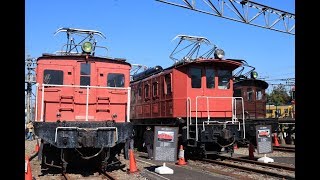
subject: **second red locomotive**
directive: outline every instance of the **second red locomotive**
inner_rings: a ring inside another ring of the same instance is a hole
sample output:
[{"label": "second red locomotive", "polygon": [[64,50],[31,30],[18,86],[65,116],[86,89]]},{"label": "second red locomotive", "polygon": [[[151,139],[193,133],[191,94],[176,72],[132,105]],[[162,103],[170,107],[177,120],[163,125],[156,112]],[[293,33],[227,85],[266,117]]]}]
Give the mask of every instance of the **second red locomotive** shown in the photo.
[{"label": "second red locomotive", "polygon": [[[245,139],[245,129],[244,112],[240,112],[243,116],[240,122],[236,116],[237,112],[235,106],[238,100],[243,107],[242,97],[233,97],[233,71],[243,64],[233,60],[224,59],[224,51],[214,46],[200,56],[200,44],[211,44],[209,40],[203,37],[179,35],[180,41],[178,45],[171,55],[171,58],[175,61],[173,66],[163,69],[160,65],[132,76],[131,87],[131,121],[134,125],[136,134],[135,141],[136,146],[141,147],[142,143],[141,137],[146,126],[170,126],[179,127],[179,131],[180,137],[179,144],[183,144],[187,148],[189,153],[200,154],[205,156],[223,152],[233,152],[233,146],[236,141],[241,139]],[[177,59],[177,53],[186,48],[184,47],[191,47],[187,55]],[[191,43],[179,49],[178,49],[183,42]]]}]

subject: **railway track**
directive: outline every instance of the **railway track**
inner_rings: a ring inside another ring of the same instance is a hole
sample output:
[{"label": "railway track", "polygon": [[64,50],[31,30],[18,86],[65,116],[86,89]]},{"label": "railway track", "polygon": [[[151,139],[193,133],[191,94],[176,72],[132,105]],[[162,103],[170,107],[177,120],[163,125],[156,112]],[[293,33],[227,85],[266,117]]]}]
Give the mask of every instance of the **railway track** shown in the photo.
[{"label": "railway track", "polygon": [[[244,175],[238,174],[232,174],[232,173],[217,169],[213,168],[196,165],[193,163],[187,163],[189,164],[185,166],[181,166],[174,164],[176,163],[169,162],[165,163],[173,166],[177,166],[186,170],[187,171],[194,171],[202,173],[205,171],[208,173],[218,174],[227,177],[231,177],[234,179],[243,179],[247,180],[251,179]],[[144,177],[147,177],[151,179],[166,180],[170,180],[152,171],[141,171],[141,175],[142,173]],[[138,157],[136,160],[141,163],[144,163],[150,165],[154,165],[153,163],[147,162],[144,160]],[[139,156],[147,156],[147,153],[141,152],[137,152],[135,153]]]},{"label": "railway track", "polygon": [[295,152],[295,147],[283,146],[273,146],[273,150],[285,152]]},{"label": "railway track", "polygon": [[[103,171],[104,170],[99,169],[98,172],[99,172],[99,176],[94,178],[100,179],[115,180],[117,179],[115,177],[111,175],[111,173]],[[66,180],[75,180],[79,178],[80,177],[72,177],[75,175],[71,173],[62,173],[63,178]]]},{"label": "railway track", "polygon": [[206,159],[199,159],[197,160],[209,163],[221,165],[234,168],[243,170],[244,171],[257,173],[280,178],[289,179],[295,179],[295,167],[290,166],[281,164],[273,163],[265,163],[246,159],[236,158],[231,157],[219,156],[220,160]]},{"label": "railway track", "polygon": [[[217,156],[218,158],[217,160],[209,159],[199,159],[201,158],[194,159],[193,158],[194,162],[206,163],[210,163],[212,165],[227,166],[225,167],[237,169],[236,171],[243,172],[250,174],[254,173],[259,176],[259,175],[284,179],[295,179],[295,167],[288,165],[276,163],[265,163],[257,161],[245,159],[226,156]],[[209,168],[211,167],[206,165],[202,166],[196,165],[193,163],[189,164],[186,166],[182,166],[180,167],[188,169],[188,167],[194,169],[198,168],[206,171],[231,177],[238,179],[249,179],[244,177],[245,175],[230,173],[230,171],[225,171],[214,168]],[[146,153],[139,152],[136,154],[146,155]],[[170,164],[172,163],[167,163]]]},{"label": "railway track", "polygon": [[115,180],[117,179],[108,172],[106,172],[102,170],[99,171],[100,173],[103,177],[103,179],[114,180]]},{"label": "railway track", "polygon": [[66,173],[62,173],[63,178],[66,180],[72,180],[70,176],[70,174]]}]

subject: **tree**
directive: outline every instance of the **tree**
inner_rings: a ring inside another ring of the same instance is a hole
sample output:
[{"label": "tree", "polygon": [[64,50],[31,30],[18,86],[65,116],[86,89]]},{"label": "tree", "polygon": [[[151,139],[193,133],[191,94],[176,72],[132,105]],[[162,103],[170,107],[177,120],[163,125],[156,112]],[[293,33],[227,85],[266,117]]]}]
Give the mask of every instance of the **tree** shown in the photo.
[{"label": "tree", "polygon": [[280,84],[280,85],[274,87],[269,96],[267,93],[268,103],[276,105],[276,106],[289,104],[291,102],[291,98],[289,94],[287,92],[284,85]]}]

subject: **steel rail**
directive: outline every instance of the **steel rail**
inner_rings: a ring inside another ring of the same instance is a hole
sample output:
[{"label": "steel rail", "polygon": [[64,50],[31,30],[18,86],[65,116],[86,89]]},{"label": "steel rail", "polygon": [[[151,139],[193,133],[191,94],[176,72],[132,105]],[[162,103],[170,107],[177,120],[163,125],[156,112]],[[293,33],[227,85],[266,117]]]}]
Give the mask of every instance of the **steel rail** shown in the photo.
[{"label": "steel rail", "polygon": [[277,146],[273,146],[273,150],[287,152],[295,152],[295,147],[291,147]]},{"label": "steel rail", "polygon": [[[236,164],[232,162],[221,161],[217,160],[207,159],[197,159],[204,162],[212,163],[216,164],[230,167],[247,171],[262,174],[266,174],[275,177],[283,178],[288,179],[295,179],[295,176],[284,174],[280,172],[279,171],[280,167],[284,168],[285,167],[289,169],[289,167],[288,166],[284,166],[277,164],[276,166],[275,164],[271,165],[272,164],[264,163],[260,164],[261,162],[256,161],[252,161],[255,162],[253,163],[260,166],[260,168],[264,168],[265,169],[260,169],[255,167],[251,167],[245,166],[242,164]],[[242,161],[243,159],[240,160],[239,158],[231,158],[230,160],[235,162],[244,162],[252,164],[249,159],[247,162],[246,160]],[[279,168],[276,172],[274,171],[269,170],[269,168]],[[288,171],[294,171],[295,168],[293,167],[290,168],[292,169]],[[225,158],[229,158],[227,157],[222,157]],[[235,160],[231,160],[231,159],[233,159]]]}]

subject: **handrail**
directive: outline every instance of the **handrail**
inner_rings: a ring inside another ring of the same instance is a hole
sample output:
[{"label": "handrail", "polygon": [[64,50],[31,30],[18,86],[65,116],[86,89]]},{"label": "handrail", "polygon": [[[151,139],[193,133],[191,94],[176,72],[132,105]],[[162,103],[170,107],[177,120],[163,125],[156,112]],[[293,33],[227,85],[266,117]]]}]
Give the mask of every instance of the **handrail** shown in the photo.
[{"label": "handrail", "polygon": [[88,108],[89,100],[89,88],[87,84],[87,88],[85,89],[87,89],[86,98],[86,121],[88,121],[88,110],[89,106]]},{"label": "handrail", "polygon": [[41,110],[40,121],[43,122],[44,120],[44,101],[45,97],[44,90],[46,86],[64,87],[68,87],[75,88],[80,87],[86,88],[87,93],[86,96],[86,114],[85,121],[88,121],[89,113],[89,90],[91,88],[102,89],[121,90],[127,90],[128,92],[127,109],[126,113],[127,115],[126,122],[129,122],[130,120],[130,97],[131,89],[130,87],[124,88],[126,87],[113,87],[95,86],[91,86],[85,85],[87,86],[81,85],[67,85],[49,84],[41,84],[37,83],[36,86],[37,90],[36,88],[36,116],[35,121],[39,121],[38,118],[37,114],[38,112],[38,95],[39,87],[42,87],[41,92]]},{"label": "handrail", "polygon": [[191,101],[190,97],[187,97],[187,139],[191,138],[189,136],[189,125],[191,125],[192,124],[191,119]]},{"label": "handrail", "polygon": [[40,121],[43,122],[44,107],[44,83],[42,86],[42,90],[41,94],[42,92],[41,99],[41,116],[40,119],[41,117]]},{"label": "handrail", "polygon": [[[242,113],[242,115],[243,119],[242,117],[243,121],[243,126],[244,138],[242,139],[245,139],[245,122],[244,109],[244,102],[242,97],[241,96],[242,108],[243,106],[242,110],[243,108]],[[240,125],[239,128],[240,130]]]},{"label": "handrail", "polygon": [[[240,132],[241,128],[241,124],[236,117],[236,103],[233,101],[237,101],[235,100],[240,99],[242,103],[242,107],[244,107],[243,97],[221,97],[203,96],[196,96],[196,108],[195,112],[196,116],[196,141],[198,141],[198,99],[202,98],[206,98],[207,116],[208,116],[207,119],[208,119],[207,124],[212,123],[219,123],[224,124],[231,123],[233,124],[238,123],[239,127],[238,129]],[[210,121],[209,108],[210,110],[209,103],[209,99],[229,99],[229,98],[231,99],[232,107],[231,109],[232,113],[232,117],[231,121],[226,121],[222,122],[218,121]],[[244,133],[243,139],[245,139],[245,123],[244,108],[242,108],[242,109],[243,129]],[[190,104],[191,104],[191,100],[188,96],[187,101],[190,101]],[[190,105],[190,119],[191,119],[191,107]],[[187,127],[187,135],[189,135],[188,126]],[[202,123],[203,127],[204,127],[204,122]],[[188,120],[188,117],[187,118]],[[187,137],[188,139],[188,136]]]},{"label": "handrail", "polygon": [[130,105],[131,101],[131,87],[128,87],[128,92],[127,107],[127,115],[126,122],[130,122],[130,109],[131,103]]}]

